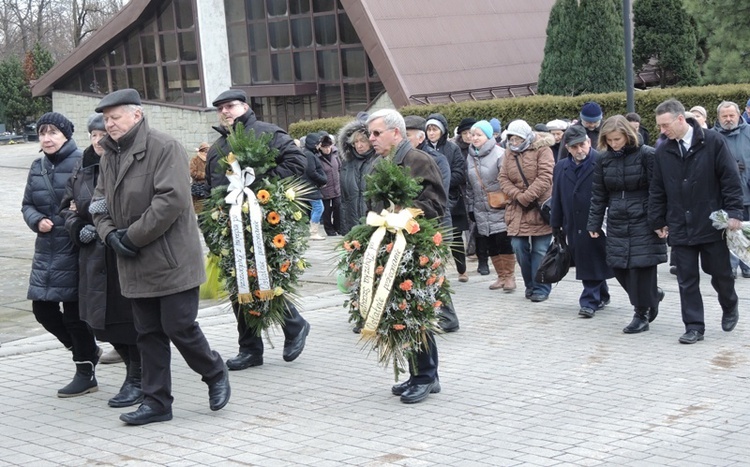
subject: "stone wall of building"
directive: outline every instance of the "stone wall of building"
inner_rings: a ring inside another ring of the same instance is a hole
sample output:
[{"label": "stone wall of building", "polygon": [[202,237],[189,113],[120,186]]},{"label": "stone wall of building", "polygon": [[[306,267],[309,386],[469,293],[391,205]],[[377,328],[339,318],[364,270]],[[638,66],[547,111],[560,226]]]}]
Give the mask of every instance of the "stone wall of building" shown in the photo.
[{"label": "stone wall of building", "polygon": [[[211,127],[217,124],[218,120],[216,112],[211,109],[204,111],[190,110],[160,105],[144,104],[143,108],[150,127],[168,133],[180,141],[184,146],[188,154],[192,156],[200,143],[204,141],[211,143],[219,135]],[[94,111],[101,98],[85,96],[53,90],[53,110],[64,115],[74,123],[75,127],[74,137],[79,147],[84,148],[89,145],[87,129],[87,119]]]}]

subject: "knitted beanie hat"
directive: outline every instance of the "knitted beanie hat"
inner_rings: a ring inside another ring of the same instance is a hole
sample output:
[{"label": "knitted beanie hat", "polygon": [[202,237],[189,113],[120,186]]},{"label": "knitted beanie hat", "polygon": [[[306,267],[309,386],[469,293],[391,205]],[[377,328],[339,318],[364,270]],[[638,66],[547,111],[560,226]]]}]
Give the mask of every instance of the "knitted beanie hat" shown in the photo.
[{"label": "knitted beanie hat", "polygon": [[481,120],[477,122],[472,126],[472,130],[476,128],[480,129],[487,137],[488,139],[492,139],[493,137],[493,130],[491,124],[486,120]]},{"label": "knitted beanie hat", "polygon": [[581,110],[580,114],[580,118],[584,121],[590,123],[594,123],[599,121],[603,118],[603,113],[601,108],[598,103],[591,101],[584,104]]},{"label": "knitted beanie hat", "polygon": [[525,139],[529,138],[533,131],[529,124],[523,120],[514,120],[508,125],[507,132],[508,137],[515,135]]},{"label": "knitted beanie hat", "polygon": [[73,123],[60,113],[54,112],[48,112],[41,116],[37,122],[36,127],[38,132],[43,125],[54,125],[67,139],[71,138],[74,131],[74,127]]},{"label": "knitted beanie hat", "polygon": [[466,130],[470,130],[472,127],[477,121],[476,119],[469,117],[465,118],[463,118],[459,124],[456,131],[459,134]]},{"label": "knitted beanie hat", "polygon": [[492,118],[489,122],[493,129],[493,133],[499,134],[501,131],[501,122],[500,120],[496,118]]},{"label": "knitted beanie hat", "polygon": [[437,127],[441,132],[441,134],[445,134],[446,131],[444,126],[439,120],[432,118],[433,119],[428,119],[425,124],[426,129],[429,125],[433,125]]}]

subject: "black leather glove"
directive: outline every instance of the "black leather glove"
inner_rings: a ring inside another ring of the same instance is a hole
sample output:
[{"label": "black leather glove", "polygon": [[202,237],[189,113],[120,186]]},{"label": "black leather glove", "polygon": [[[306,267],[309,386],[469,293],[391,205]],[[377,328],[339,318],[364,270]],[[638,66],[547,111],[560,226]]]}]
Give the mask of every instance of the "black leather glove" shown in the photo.
[{"label": "black leather glove", "polygon": [[107,236],[107,245],[111,247],[118,255],[126,257],[135,257],[138,253],[139,249],[132,244],[127,236],[127,229],[121,229],[111,232]]},{"label": "black leather glove", "polygon": [[469,211],[468,216],[470,220],[470,221],[475,223],[476,222],[474,213]]},{"label": "black leather glove", "polygon": [[206,183],[193,183],[191,186],[191,195],[197,198],[204,199],[210,197],[210,189]]}]

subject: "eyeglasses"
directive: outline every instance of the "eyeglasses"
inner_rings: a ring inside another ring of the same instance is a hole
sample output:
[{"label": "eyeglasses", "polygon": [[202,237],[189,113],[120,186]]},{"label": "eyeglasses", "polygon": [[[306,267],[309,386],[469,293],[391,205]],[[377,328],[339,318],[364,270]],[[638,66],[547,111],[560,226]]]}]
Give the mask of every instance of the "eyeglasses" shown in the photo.
[{"label": "eyeglasses", "polygon": [[380,131],[378,130],[374,130],[369,133],[376,138],[380,137],[385,132],[394,130],[394,128],[388,128],[387,129]]},{"label": "eyeglasses", "polygon": [[657,124],[657,125],[660,129],[664,129],[669,127],[680,118],[678,117],[677,117],[666,123]]},{"label": "eyeglasses", "polygon": [[217,112],[221,112],[226,109],[227,110],[229,110],[234,107],[241,104],[238,102],[231,102],[229,103],[223,104],[216,107]]}]

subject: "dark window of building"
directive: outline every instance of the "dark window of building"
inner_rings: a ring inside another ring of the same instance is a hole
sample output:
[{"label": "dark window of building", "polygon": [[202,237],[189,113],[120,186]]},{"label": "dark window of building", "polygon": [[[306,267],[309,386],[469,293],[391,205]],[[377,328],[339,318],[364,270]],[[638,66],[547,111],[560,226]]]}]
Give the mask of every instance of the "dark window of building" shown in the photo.
[{"label": "dark window of building", "polygon": [[270,46],[271,50],[282,50],[290,48],[289,21],[282,21],[280,22],[275,22],[269,23],[269,32]]},{"label": "dark window of building", "polygon": [[319,46],[335,45],[337,41],[336,23],[334,15],[327,15],[323,16],[318,16],[314,18],[314,24],[316,43]]},{"label": "dark window of building", "polygon": [[341,61],[342,75],[344,79],[363,78],[366,76],[366,56],[364,50],[360,48],[341,49]]},{"label": "dark window of building", "polygon": [[270,59],[268,55],[262,54],[264,55],[255,55],[251,57],[252,83],[271,83],[271,74]]},{"label": "dark window of building", "polygon": [[285,0],[266,0],[266,6],[268,17],[287,16],[287,5]]},{"label": "dark window of building", "polygon": [[359,112],[366,109],[369,101],[367,91],[367,85],[363,83],[354,84],[344,83],[343,86],[345,107],[345,111],[351,114]]},{"label": "dark window of building", "polygon": [[316,82],[316,72],[314,52],[310,51],[308,52],[298,52],[294,53],[294,59],[295,77],[297,81]]},{"label": "dark window of building", "polygon": [[322,50],[317,53],[318,71],[318,76],[320,79],[325,81],[338,80],[340,76],[339,69],[339,61],[338,50],[334,49],[330,50]]},{"label": "dark window of building", "polygon": [[247,25],[244,23],[240,23],[236,24],[228,25],[228,37],[230,54],[243,53],[247,53],[248,49],[247,30]]},{"label": "dark window of building", "polygon": [[342,100],[342,94],[339,84],[333,85],[322,85],[319,87],[320,109],[320,113],[322,118],[339,116],[343,114]]},{"label": "dark window of building", "polygon": [[[204,105],[196,39],[193,5],[195,0],[167,0],[147,18],[125,38],[114,45],[110,51],[97,57],[92,66],[85,67],[84,71],[69,80],[82,92],[102,94],[129,87],[136,89],[147,100],[199,106]],[[234,8],[244,11],[241,5]],[[247,40],[243,40],[245,46],[247,50]]]},{"label": "dark window of building", "polygon": [[230,64],[232,80],[232,85],[247,85],[251,84],[250,69],[250,57],[246,55],[238,55],[230,58]]},{"label": "dark window of building", "polygon": [[313,0],[313,9],[314,13],[326,12],[333,11],[335,6],[335,0]]},{"label": "dark window of building", "polygon": [[353,25],[347,14],[342,12],[338,14],[339,27],[339,31],[340,39],[343,44],[359,44],[360,42],[359,38]]},{"label": "dark window of building", "polygon": [[[261,0],[248,0],[246,4],[247,12],[247,20],[265,20],[265,15],[264,2]],[[242,0],[225,0],[225,3],[238,2],[238,3]]]},{"label": "dark window of building", "polygon": [[292,57],[291,53],[280,53],[271,55],[271,60],[273,79],[275,82],[290,83],[294,81],[294,76],[292,64]]},{"label": "dark window of building", "polygon": [[250,41],[250,48],[251,52],[256,52],[269,49],[268,48],[266,27],[266,23],[253,23],[249,29]]},{"label": "dark window of building", "polygon": [[312,25],[310,17],[302,17],[304,18],[292,19],[291,24],[292,43],[295,48],[311,47],[313,43]]},{"label": "dark window of building", "polygon": [[[194,20],[192,4],[192,0],[174,0],[175,4],[176,18],[176,25],[177,29],[188,29],[194,27]],[[242,3],[241,1],[236,3]]]},{"label": "dark window of building", "polygon": [[308,13],[310,10],[310,0],[289,0],[290,14],[294,15],[297,14]]},{"label": "dark window of building", "polygon": [[225,1],[225,15],[227,22],[242,20],[245,20],[245,1],[231,0],[233,1]]}]

